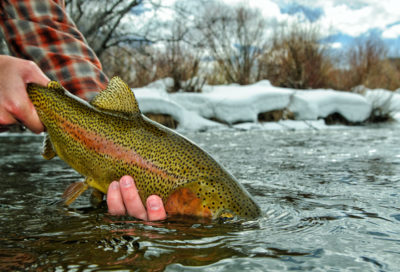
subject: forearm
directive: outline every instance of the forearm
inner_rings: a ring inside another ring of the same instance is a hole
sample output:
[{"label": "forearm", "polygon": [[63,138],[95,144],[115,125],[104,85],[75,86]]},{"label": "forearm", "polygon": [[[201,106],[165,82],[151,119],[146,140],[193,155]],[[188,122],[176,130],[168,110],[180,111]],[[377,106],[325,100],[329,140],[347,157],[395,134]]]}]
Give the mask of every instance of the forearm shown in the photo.
[{"label": "forearm", "polygon": [[16,0],[6,1],[0,0],[0,28],[3,32],[5,38],[11,53],[15,56],[34,61],[43,71],[47,75],[54,80],[60,81],[63,86],[73,93],[83,98],[87,98],[90,92],[103,90],[107,82],[107,78],[102,71],[100,62],[72,21],[67,15],[64,8],[63,1],[22,0]]}]

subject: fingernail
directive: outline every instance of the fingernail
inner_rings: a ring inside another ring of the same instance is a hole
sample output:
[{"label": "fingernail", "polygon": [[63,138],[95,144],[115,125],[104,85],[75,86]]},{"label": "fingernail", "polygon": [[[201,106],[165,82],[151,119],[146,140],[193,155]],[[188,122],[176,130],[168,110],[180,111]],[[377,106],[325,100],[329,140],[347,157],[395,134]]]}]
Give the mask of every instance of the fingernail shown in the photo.
[{"label": "fingernail", "polygon": [[133,184],[132,180],[131,180],[128,178],[122,178],[120,182],[122,186],[123,187],[127,188],[132,186]]},{"label": "fingernail", "polygon": [[153,210],[159,210],[161,208],[161,204],[159,200],[157,199],[150,199],[148,204],[150,209]]},{"label": "fingernail", "polygon": [[115,189],[114,190],[118,189],[119,185],[117,181],[113,181],[111,184],[111,189]]}]

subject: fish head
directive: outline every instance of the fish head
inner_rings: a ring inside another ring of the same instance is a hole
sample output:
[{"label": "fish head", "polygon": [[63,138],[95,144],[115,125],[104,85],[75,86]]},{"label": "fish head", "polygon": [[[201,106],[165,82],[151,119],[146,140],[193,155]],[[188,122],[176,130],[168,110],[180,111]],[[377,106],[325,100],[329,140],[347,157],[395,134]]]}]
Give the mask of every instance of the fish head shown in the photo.
[{"label": "fish head", "polygon": [[50,81],[47,86],[43,86],[36,84],[28,84],[27,88],[27,92],[29,97],[37,112],[41,121],[43,122],[47,129],[53,125],[58,121],[57,117],[61,111],[67,115],[71,114],[71,112],[66,112],[74,107],[73,106],[77,101],[84,104],[88,104],[87,102],[71,94],[65,89],[61,85],[61,84],[55,81]]},{"label": "fish head", "polygon": [[47,86],[43,86],[36,84],[30,83],[27,87],[27,91],[28,95],[35,107],[39,108],[43,108],[51,102],[57,103],[58,102],[65,97],[67,92],[58,82],[54,81],[50,81]]},{"label": "fish head", "polygon": [[261,212],[259,207],[244,188],[235,180],[233,176],[228,175],[215,178],[206,176],[195,181],[188,183],[174,191],[169,197],[166,203],[166,210],[169,215],[186,215],[216,219],[222,219],[222,220],[238,218],[239,219],[250,219],[259,217]]}]

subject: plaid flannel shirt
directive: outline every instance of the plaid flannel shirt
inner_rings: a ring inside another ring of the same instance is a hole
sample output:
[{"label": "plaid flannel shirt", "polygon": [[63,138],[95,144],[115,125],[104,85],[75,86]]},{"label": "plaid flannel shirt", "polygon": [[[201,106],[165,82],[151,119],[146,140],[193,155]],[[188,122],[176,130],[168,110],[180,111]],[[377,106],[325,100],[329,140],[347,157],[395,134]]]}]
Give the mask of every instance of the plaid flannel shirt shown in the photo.
[{"label": "plaid flannel shirt", "polygon": [[0,0],[0,26],[11,53],[17,57],[34,61],[50,79],[58,81],[68,90],[84,99],[88,99],[93,92],[97,92],[105,88],[108,80],[102,71],[101,64],[95,54],[86,42],[83,36],[78,30],[74,23],[65,12],[64,0]]}]

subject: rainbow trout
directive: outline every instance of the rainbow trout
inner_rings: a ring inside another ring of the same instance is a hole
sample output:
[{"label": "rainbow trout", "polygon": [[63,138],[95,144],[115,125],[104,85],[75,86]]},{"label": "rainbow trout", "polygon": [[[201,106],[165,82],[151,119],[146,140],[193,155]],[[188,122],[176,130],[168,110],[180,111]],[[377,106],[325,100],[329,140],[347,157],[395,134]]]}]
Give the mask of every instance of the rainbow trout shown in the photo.
[{"label": "rainbow trout", "polygon": [[57,155],[86,178],[84,182],[76,183],[68,187],[65,193],[67,206],[90,186],[105,194],[110,183],[125,175],[133,176],[143,204],[149,195],[155,194],[161,197],[168,215],[185,215],[215,219],[235,217],[247,219],[255,218],[260,215],[260,209],[245,189],[219,164],[206,152],[186,138],[171,130],[147,118],[141,114],[134,94],[120,78],[113,77],[106,89],[100,92],[89,104],[66,91],[58,82],[51,81],[46,88],[32,83],[28,85],[27,92],[47,130],[43,155],[45,159],[51,159]]}]

